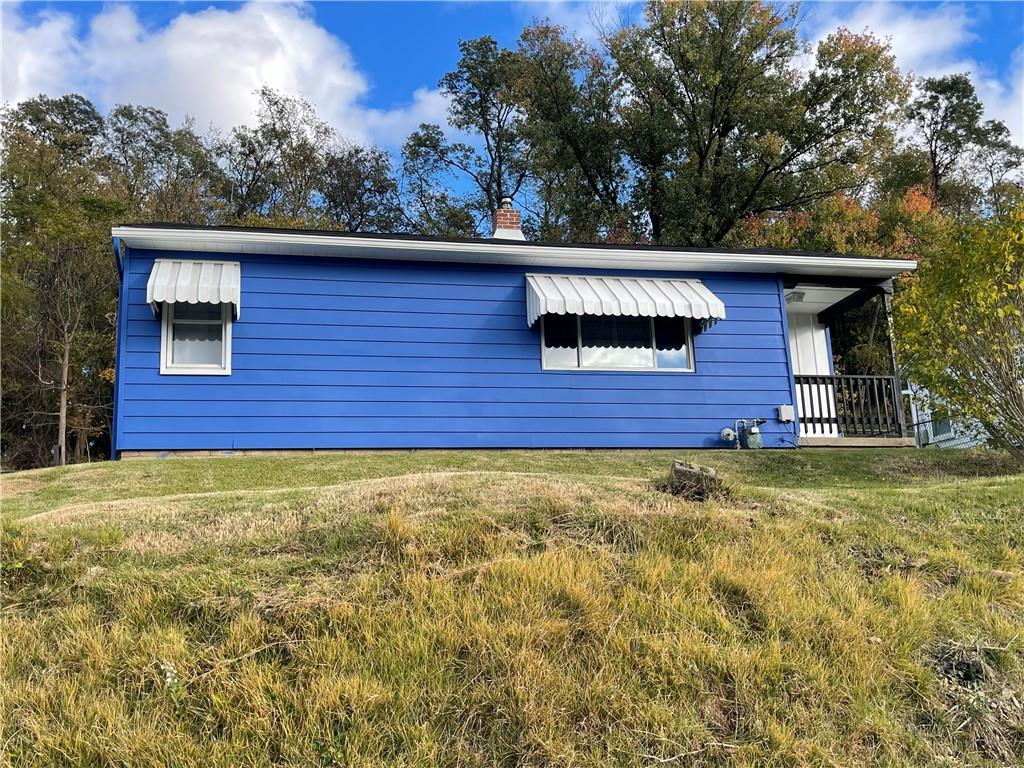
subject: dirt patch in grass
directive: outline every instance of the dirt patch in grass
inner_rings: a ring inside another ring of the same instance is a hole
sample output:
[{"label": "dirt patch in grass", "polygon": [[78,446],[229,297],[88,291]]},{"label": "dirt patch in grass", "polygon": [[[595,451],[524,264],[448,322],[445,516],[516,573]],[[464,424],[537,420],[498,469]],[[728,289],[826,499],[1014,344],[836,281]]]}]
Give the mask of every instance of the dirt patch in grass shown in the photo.
[{"label": "dirt patch in grass", "polygon": [[1024,680],[1020,668],[1022,653],[1019,646],[995,645],[979,641],[968,643],[949,641],[940,645],[933,654],[932,663],[939,676],[939,688],[942,703],[936,723],[945,731],[991,759],[1007,765],[1017,762],[1024,756]]},{"label": "dirt patch in grass", "polygon": [[851,547],[850,553],[870,583],[893,574],[903,575],[917,571],[929,563],[928,557],[924,555],[913,555],[897,545],[882,545],[868,548]]}]

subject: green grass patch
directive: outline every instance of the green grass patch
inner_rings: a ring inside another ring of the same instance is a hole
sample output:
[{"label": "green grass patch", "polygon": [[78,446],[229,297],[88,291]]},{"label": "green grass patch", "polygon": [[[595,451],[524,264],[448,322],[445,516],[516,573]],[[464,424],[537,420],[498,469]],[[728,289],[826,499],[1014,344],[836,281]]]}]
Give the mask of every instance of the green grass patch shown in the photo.
[{"label": "green grass patch", "polygon": [[[394,452],[139,461],[4,475],[3,480],[3,622],[0,645],[0,745],[14,765],[567,765],[1012,765],[1024,760],[1024,480],[1001,454],[982,451],[800,451],[788,452]],[[712,465],[729,481],[732,497],[695,505],[657,490],[674,457]]]}]

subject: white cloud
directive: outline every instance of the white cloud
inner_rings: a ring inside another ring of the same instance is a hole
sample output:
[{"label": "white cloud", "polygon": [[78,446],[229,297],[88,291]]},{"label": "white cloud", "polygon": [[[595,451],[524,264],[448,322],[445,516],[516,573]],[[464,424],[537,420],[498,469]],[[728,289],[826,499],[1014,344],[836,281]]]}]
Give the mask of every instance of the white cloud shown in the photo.
[{"label": "white cloud", "polygon": [[399,146],[413,129],[418,128],[421,123],[434,123],[445,127],[449,100],[437,89],[417,88],[413,95],[412,103],[406,109],[392,110],[382,110],[372,109],[366,110],[364,117],[368,132],[375,137],[375,142],[389,146]]},{"label": "white cloud", "polygon": [[14,102],[46,92],[53,93],[62,89],[66,79],[66,73],[73,69],[80,52],[72,18],[68,15],[47,11],[40,14],[33,26],[24,25],[18,7],[0,5],[0,45],[2,52],[0,63],[0,95],[5,102]]},{"label": "white cloud", "polygon": [[811,39],[816,42],[840,25],[856,32],[868,30],[883,38],[889,38],[901,69],[906,73],[922,76],[956,64],[956,58],[961,48],[977,39],[977,35],[971,29],[973,22],[966,6],[949,4],[928,8],[884,2],[871,2],[856,4],[818,4],[810,7],[808,22],[811,28]]},{"label": "white cloud", "polygon": [[637,3],[629,0],[580,1],[576,0],[544,0],[537,2],[529,0],[518,5],[519,16],[527,23],[535,19],[546,19],[566,29],[568,33],[592,44],[597,43],[605,33],[613,32],[621,26],[624,20],[638,18],[642,15]]},{"label": "white cloud", "polygon": [[17,6],[2,8],[3,100],[13,102],[42,93],[82,92],[105,108],[125,102],[153,105],[165,110],[175,122],[192,115],[201,127],[211,124],[224,128],[251,121],[258,103],[255,91],[264,84],[285,93],[304,96],[344,136],[359,141],[370,141],[394,146],[422,121],[436,121],[445,113],[443,96],[427,88],[417,90],[409,104],[390,110],[369,109],[364,103],[370,87],[344,43],[315,22],[308,5],[288,3],[250,3],[234,8],[182,12],[161,29],[145,29],[131,5],[107,6],[93,17],[86,30],[78,30],[70,14],[47,12],[29,21]]},{"label": "white cloud", "polygon": [[945,3],[935,7],[875,1],[864,3],[821,3],[808,6],[808,17],[804,30],[813,44],[841,25],[857,33],[868,29],[880,38],[888,38],[902,72],[919,77],[934,77],[960,72],[969,72],[985,109],[985,118],[1002,120],[1011,131],[1017,144],[1024,144],[1024,46],[1017,49],[1004,73],[993,72],[992,68],[965,55],[962,49],[980,39],[976,29],[984,12],[976,5]]},{"label": "white cloud", "polygon": [[979,97],[986,108],[986,117],[1002,120],[1010,130],[1017,144],[1024,146],[1024,43],[1014,51],[1009,69],[1010,75],[1006,78],[1000,78],[984,68],[974,70],[974,80]]}]

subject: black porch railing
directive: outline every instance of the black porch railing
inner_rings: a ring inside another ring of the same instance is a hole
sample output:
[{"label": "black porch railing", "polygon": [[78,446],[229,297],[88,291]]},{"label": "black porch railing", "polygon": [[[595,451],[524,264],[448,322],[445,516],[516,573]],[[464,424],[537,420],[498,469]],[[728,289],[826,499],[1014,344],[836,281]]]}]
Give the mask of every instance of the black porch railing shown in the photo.
[{"label": "black porch railing", "polygon": [[795,380],[801,433],[806,436],[837,437],[903,437],[906,433],[902,396],[894,376],[852,376],[796,375]]}]

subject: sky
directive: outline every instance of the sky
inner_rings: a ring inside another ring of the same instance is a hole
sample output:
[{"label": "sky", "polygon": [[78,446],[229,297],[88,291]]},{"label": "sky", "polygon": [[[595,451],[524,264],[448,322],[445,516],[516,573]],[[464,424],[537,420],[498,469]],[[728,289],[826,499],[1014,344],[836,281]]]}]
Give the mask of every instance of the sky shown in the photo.
[{"label": "sky", "polygon": [[[119,103],[146,104],[164,109],[175,124],[191,116],[200,130],[212,125],[225,129],[251,121],[257,101],[254,93],[262,84],[308,99],[343,137],[359,142],[374,142],[394,151],[421,122],[443,123],[447,104],[436,83],[458,60],[458,41],[488,34],[510,47],[530,19],[548,17],[589,41],[622,20],[641,17],[640,5],[586,2],[153,2],[131,3],[3,2],[1,6],[0,99],[9,104],[39,94],[82,93],[104,111]],[[1007,2],[805,2],[800,32],[812,44],[840,26],[889,38],[902,71],[922,77],[970,71],[989,118],[1003,119],[1019,144],[1024,144],[1024,1]]]}]

